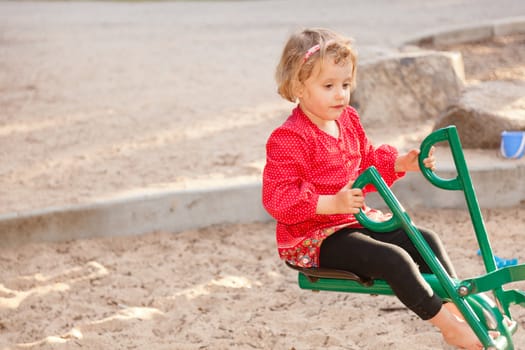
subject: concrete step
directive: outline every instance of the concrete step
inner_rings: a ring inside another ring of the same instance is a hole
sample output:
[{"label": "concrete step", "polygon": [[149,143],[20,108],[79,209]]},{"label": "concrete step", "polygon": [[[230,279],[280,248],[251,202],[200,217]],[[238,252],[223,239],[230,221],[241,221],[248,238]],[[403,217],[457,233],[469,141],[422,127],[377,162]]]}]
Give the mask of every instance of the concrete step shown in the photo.
[{"label": "concrete step", "polygon": [[[0,232],[2,232],[2,244],[16,245],[29,241],[49,241],[66,240],[102,236],[136,235],[154,231],[164,231],[177,232],[223,223],[239,223],[272,220],[261,205],[261,182],[257,179],[244,178],[225,180],[223,184],[202,185],[194,189],[165,189],[143,191],[102,200],[93,204],[51,208],[29,212],[0,215]],[[508,160],[501,157],[494,151],[472,151],[466,150],[465,155],[477,196],[481,207],[505,207],[518,205],[525,202],[525,157],[518,160]],[[392,187],[393,192],[405,208],[466,208],[462,192],[441,190],[433,186],[419,173],[410,173]],[[439,160],[436,172],[441,178],[452,178],[456,176],[452,158],[438,148],[437,155]],[[380,208],[384,207],[382,200],[376,195],[372,195],[366,200],[369,205]]]}]

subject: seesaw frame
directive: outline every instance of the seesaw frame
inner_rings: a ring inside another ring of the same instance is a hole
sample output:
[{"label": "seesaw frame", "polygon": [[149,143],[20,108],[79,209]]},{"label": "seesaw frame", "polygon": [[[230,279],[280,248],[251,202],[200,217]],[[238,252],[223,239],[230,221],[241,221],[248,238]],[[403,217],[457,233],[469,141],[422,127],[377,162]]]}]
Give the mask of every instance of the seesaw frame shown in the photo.
[{"label": "seesaw frame", "polygon": [[[452,279],[438,260],[425,240],[393,193],[375,168],[371,167],[363,172],[353,184],[353,188],[362,188],[369,184],[374,185],[392,213],[392,218],[384,222],[377,222],[370,219],[361,211],[355,216],[362,225],[374,231],[385,232],[403,228],[434,274],[423,274],[424,278],[440,297],[455,304],[486,349],[514,350],[512,335],[517,331],[517,322],[512,322],[510,327],[504,318],[511,320],[510,305],[515,304],[525,307],[525,293],[520,290],[504,290],[503,285],[513,282],[525,280],[525,264],[498,268],[490,243],[457,131],[455,126],[449,126],[433,132],[424,139],[420,148],[419,163],[423,174],[430,183],[441,189],[463,191],[487,274],[463,280]],[[300,288],[314,290],[389,295],[395,295],[389,285],[384,280],[365,280],[351,273],[324,269],[295,267],[287,265],[299,271],[298,280]],[[443,179],[424,166],[423,161],[429,154],[432,146],[441,141],[448,141],[458,175],[451,179]],[[496,339],[492,339],[489,334],[489,330],[498,330],[501,335]],[[492,292],[494,299],[490,298],[485,292]]]}]

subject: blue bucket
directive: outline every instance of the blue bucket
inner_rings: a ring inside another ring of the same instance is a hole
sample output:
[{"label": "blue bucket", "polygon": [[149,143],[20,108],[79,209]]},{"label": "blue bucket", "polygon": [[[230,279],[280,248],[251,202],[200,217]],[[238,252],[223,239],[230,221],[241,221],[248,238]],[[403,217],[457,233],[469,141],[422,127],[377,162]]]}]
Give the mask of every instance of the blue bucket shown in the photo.
[{"label": "blue bucket", "polygon": [[517,159],[521,158],[524,154],[525,148],[525,131],[503,131],[501,135],[501,145],[500,150],[503,157],[511,159]]}]

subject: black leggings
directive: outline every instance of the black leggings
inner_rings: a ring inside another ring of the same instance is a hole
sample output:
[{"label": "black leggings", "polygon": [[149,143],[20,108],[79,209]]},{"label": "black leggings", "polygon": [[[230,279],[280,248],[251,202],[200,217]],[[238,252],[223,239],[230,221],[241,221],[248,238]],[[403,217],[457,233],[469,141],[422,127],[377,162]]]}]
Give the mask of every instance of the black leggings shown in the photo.
[{"label": "black leggings", "polygon": [[[442,307],[442,301],[434,292],[421,275],[421,273],[431,273],[430,269],[403,229],[385,233],[377,232],[366,229],[345,228],[333,234],[325,239],[320,248],[320,267],[348,270],[364,277],[370,277],[385,280],[402,303],[424,320],[428,320],[436,315]],[[456,272],[438,236],[432,231],[419,229],[440,262],[451,277],[456,278]]]}]

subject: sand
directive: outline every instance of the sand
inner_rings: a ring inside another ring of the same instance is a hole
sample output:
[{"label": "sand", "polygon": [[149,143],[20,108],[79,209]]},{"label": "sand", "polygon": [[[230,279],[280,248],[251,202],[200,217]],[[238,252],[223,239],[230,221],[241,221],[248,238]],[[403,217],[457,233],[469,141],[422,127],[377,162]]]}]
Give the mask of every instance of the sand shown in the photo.
[{"label": "sand", "polygon": [[[276,258],[272,223],[254,223],[247,225],[219,225],[199,230],[180,233],[155,232],[144,236],[81,240],[58,243],[30,243],[15,250],[0,248],[0,349],[272,349],[452,349],[442,342],[437,330],[411,313],[393,297],[326,292],[316,293],[298,288],[296,281],[297,275]],[[462,211],[417,209],[411,216],[415,222],[440,232],[461,277],[474,277],[484,272],[467,214]],[[525,260],[525,253],[522,248],[525,207],[484,211],[488,231],[493,239],[493,249],[501,257]],[[525,342],[525,309],[513,306],[512,311],[521,328],[513,337],[518,350]],[[511,287],[525,289],[525,283],[521,282]]]},{"label": "sand", "polygon": [[[90,239],[52,243],[29,243],[13,249],[0,246],[0,350],[15,349],[310,349],[448,349],[436,329],[418,319],[392,297],[323,292],[315,293],[297,288],[296,275],[276,257],[273,222],[215,226],[181,233],[155,232],[141,236]],[[84,42],[69,42],[71,36],[61,36],[62,22],[46,28],[56,41],[37,40],[26,30],[0,36],[0,42],[5,48],[2,63],[9,68],[3,72],[0,99],[1,174],[0,213],[22,212],[50,206],[89,203],[100,196],[136,188],[190,186],[194,180],[218,181],[248,176],[257,179],[264,161],[264,142],[269,132],[283,120],[291,106],[264,90],[246,89],[246,95],[231,95],[223,86],[207,85],[206,74],[226,74],[202,52],[203,62],[180,62],[186,84],[173,84],[177,79],[161,56],[146,69],[158,78],[153,81],[140,70],[120,70],[119,60],[136,60],[127,50],[138,43],[118,41],[118,30],[113,45],[93,51]],[[409,208],[415,222],[440,232],[462,278],[484,273],[466,211]],[[525,223],[525,206],[483,210],[496,255],[525,261],[521,242]],[[519,75],[524,73],[519,55],[497,55],[502,47],[476,63],[476,55],[466,57],[466,66],[482,67],[515,57],[518,61],[507,64]],[[216,90],[216,100],[199,101],[199,88]],[[525,325],[525,312],[519,308],[512,309],[522,329]],[[521,329],[514,338],[518,348],[525,343],[525,333]],[[238,79],[248,72],[236,61]],[[522,54],[523,44],[515,46],[502,45]],[[154,50],[158,44],[152,39],[146,48]],[[100,85],[87,84],[93,77]],[[489,44],[475,46],[488,51]],[[525,290],[524,282],[515,286]],[[67,29],[80,32],[84,28]]]}]

